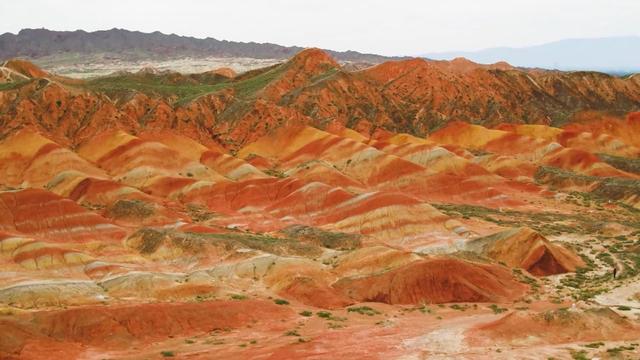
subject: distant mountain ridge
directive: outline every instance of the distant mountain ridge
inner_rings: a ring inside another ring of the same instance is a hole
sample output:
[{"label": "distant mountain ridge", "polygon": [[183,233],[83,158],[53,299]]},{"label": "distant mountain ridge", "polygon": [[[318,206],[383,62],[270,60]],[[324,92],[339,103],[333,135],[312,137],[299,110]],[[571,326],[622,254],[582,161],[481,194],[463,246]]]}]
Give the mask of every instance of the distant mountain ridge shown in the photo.
[{"label": "distant mountain ridge", "polygon": [[[17,57],[24,57],[35,59],[52,55],[70,53],[90,54],[103,53],[124,54],[129,57],[166,58],[191,56],[196,57],[241,57],[261,59],[287,59],[304,49],[296,46],[288,47],[270,43],[238,42],[207,38],[203,39],[172,34],[168,35],[160,32],[146,33],[113,28],[115,29],[87,32],[82,30],[70,31],[55,31],[44,29],[23,29],[18,34],[6,33],[0,35],[0,59],[7,59]],[[366,62],[378,63],[395,58],[372,54],[365,54],[353,51],[342,52],[327,50],[332,56],[341,61]]]},{"label": "distant mountain ridge", "polygon": [[640,72],[640,36],[629,36],[625,37],[616,37],[585,39],[567,39],[531,47],[519,48],[500,47],[468,52],[464,51],[429,53],[420,56],[436,60],[450,60],[460,56],[479,63],[488,64],[505,61],[512,65],[521,67],[555,69],[567,71],[580,70],[591,70],[619,74]]}]

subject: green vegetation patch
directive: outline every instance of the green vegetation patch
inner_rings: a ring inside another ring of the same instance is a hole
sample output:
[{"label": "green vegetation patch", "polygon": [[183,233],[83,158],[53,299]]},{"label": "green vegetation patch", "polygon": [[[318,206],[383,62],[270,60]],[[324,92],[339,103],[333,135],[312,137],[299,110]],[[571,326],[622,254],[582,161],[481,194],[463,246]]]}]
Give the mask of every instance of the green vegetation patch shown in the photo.
[{"label": "green vegetation patch", "polygon": [[562,187],[564,185],[573,186],[578,185],[587,186],[593,184],[597,184],[591,194],[602,201],[619,200],[623,200],[632,196],[640,196],[640,181],[626,178],[608,177],[599,177],[580,174],[562,169],[553,167],[540,166],[533,177],[538,183],[543,184]]},{"label": "green vegetation patch", "polygon": [[154,214],[154,210],[153,206],[147,203],[140,200],[130,200],[122,199],[117,201],[107,209],[106,215],[111,218],[118,219],[128,218],[131,219],[144,219],[153,215]]},{"label": "green vegetation patch", "polygon": [[332,313],[325,311],[320,311],[316,313],[318,317],[322,318],[329,319],[332,317]]},{"label": "green vegetation patch", "polygon": [[572,351],[571,353],[572,359],[577,360],[589,360],[589,357],[587,356],[587,352],[583,350],[579,350],[581,351]]},{"label": "green vegetation patch", "polygon": [[288,237],[327,248],[339,250],[351,250],[361,247],[361,236],[357,234],[350,234],[338,232],[332,232],[313,227],[301,225],[294,225],[282,230],[282,233]]},{"label": "green vegetation patch", "polygon": [[175,97],[178,104],[185,103],[199,96],[217,91],[223,89],[228,86],[228,81],[224,81],[214,84],[207,84],[192,80],[172,80],[165,76],[150,74],[127,74],[125,75],[111,76],[103,77],[87,81],[84,86],[92,91],[104,93],[111,97],[118,98],[123,98],[132,91],[140,92],[149,96],[168,97]]},{"label": "green vegetation patch", "polygon": [[322,251],[319,247],[308,244],[301,243],[295,240],[284,238],[279,238],[266,235],[242,233],[210,234],[201,234],[189,233],[190,236],[195,236],[212,244],[219,244],[224,246],[228,249],[233,249],[239,247],[244,247],[262,251],[281,256],[290,255],[294,255],[312,257],[316,257],[321,255]]},{"label": "green vegetation patch", "polygon": [[315,314],[319,317],[327,320],[336,321],[342,322],[347,320],[347,318],[343,317],[334,316],[331,312],[325,311],[320,311]]},{"label": "green vegetation patch", "polygon": [[439,204],[433,203],[432,206],[449,216],[458,216],[464,218],[470,218],[474,217],[479,219],[497,224],[501,226],[514,228],[526,226],[544,235],[556,235],[564,233],[587,233],[586,226],[592,226],[593,220],[582,214],[561,214],[550,212],[537,212],[539,213],[526,212],[504,209],[495,209],[479,206],[460,204]]},{"label": "green vegetation patch", "polygon": [[[163,243],[167,235],[166,232],[150,228],[143,228],[138,230],[128,238],[127,245],[136,249],[139,253],[144,254],[151,254],[155,252]],[[130,239],[135,239],[134,241],[130,241]]]},{"label": "green vegetation patch", "polygon": [[0,83],[0,91],[7,91],[17,89],[30,82],[30,80],[26,81],[19,81],[3,83]]},{"label": "green vegetation patch", "polygon": [[640,174],[640,159],[629,158],[600,153],[596,154],[599,159],[616,168],[631,173]]},{"label": "green vegetation patch", "polygon": [[238,98],[243,99],[247,99],[255,97],[258,92],[263,89],[273,81],[283,74],[287,68],[286,64],[280,64],[282,65],[277,65],[267,68],[266,71],[260,73],[254,76],[237,78],[240,81],[235,81],[232,85]]},{"label": "green vegetation patch", "polygon": [[363,315],[372,316],[381,314],[382,313],[370,307],[366,306],[361,306],[359,307],[351,307],[346,310],[350,313],[357,313]]}]

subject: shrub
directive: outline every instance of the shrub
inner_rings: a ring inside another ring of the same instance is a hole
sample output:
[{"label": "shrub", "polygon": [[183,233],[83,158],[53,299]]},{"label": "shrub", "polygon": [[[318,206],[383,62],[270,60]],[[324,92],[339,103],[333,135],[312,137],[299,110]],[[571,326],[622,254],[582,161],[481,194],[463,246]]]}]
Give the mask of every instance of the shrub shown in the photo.
[{"label": "shrub", "polygon": [[281,299],[275,299],[274,302],[275,304],[280,305],[289,305],[289,302],[287,300]]},{"label": "shrub", "polygon": [[381,314],[380,312],[370,307],[366,306],[362,306],[360,307],[352,307],[347,309],[348,312],[354,312],[358,313],[362,315],[366,315],[371,316]]},{"label": "shrub", "polygon": [[494,304],[493,304],[488,307],[493,311],[494,314],[499,314],[504,312],[508,310],[509,309],[504,308],[500,308],[498,305]]}]

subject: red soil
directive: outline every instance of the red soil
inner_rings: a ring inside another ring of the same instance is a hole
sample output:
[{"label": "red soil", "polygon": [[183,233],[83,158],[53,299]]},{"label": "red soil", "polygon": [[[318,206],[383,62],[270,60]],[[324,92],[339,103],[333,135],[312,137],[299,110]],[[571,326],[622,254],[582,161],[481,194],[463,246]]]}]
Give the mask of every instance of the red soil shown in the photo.
[{"label": "red soil", "polygon": [[47,191],[34,189],[28,189],[20,191],[0,193],[0,230],[9,231],[15,231],[28,234],[51,237],[59,241],[68,241],[73,242],[97,239],[107,241],[119,240],[127,233],[101,216],[85,209],[69,199],[65,199]]},{"label": "red soil", "polygon": [[10,337],[3,336],[0,340],[0,356],[22,356],[21,351],[29,351],[29,344],[37,343],[38,347],[50,342],[68,345],[71,353],[64,356],[70,356],[77,351],[76,346],[113,347],[124,348],[138,342],[149,342],[175,336],[183,336],[226,329],[232,329],[273,318],[286,319],[294,315],[290,308],[275,305],[271,302],[247,300],[248,301],[222,301],[199,303],[174,303],[144,304],[120,306],[94,306],[21,315],[0,320],[0,331],[4,334],[14,334]]}]

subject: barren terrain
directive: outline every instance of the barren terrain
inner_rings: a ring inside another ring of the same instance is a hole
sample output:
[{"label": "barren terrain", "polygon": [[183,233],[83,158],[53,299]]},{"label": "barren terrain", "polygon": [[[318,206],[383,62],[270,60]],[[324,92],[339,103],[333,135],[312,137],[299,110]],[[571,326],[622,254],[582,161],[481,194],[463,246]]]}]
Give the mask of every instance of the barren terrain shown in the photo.
[{"label": "barren terrain", "polygon": [[156,358],[221,359],[349,358],[372,359],[583,359],[588,358],[637,359],[640,351],[640,80],[597,74],[514,69],[507,64],[479,65],[463,59],[437,63],[420,59],[388,62],[361,70],[342,66],[323,51],[308,48],[287,61],[244,72],[248,68],[194,68],[186,73],[148,69],[81,80],[18,59],[3,63],[0,79],[0,359],[152,359]]}]

